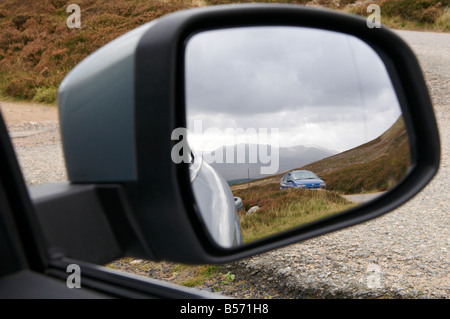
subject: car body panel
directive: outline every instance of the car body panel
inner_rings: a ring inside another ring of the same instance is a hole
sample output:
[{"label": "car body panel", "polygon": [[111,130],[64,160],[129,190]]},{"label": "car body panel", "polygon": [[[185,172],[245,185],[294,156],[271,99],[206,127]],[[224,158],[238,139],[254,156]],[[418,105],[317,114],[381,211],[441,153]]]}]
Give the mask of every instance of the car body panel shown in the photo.
[{"label": "car body panel", "polygon": [[241,236],[239,224],[239,220],[237,214],[237,207],[233,195],[229,186],[225,179],[208,164],[203,161],[192,183],[193,190],[197,203],[199,207],[199,211],[208,231],[218,245],[229,248],[241,245]]}]

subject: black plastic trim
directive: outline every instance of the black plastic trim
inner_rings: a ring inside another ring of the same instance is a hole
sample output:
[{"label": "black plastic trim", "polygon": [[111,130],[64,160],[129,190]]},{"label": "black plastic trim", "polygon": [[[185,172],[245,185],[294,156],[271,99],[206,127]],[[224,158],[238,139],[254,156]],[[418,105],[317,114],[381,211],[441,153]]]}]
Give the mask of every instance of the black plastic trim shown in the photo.
[{"label": "black plastic trim", "polygon": [[38,225],[33,207],[29,197],[16,155],[5,124],[1,115],[0,117],[0,223],[0,229],[4,238],[0,244],[2,252],[9,252],[9,256],[2,256],[2,261],[0,264],[0,274],[4,273],[6,267],[9,271],[23,269],[30,269],[36,271],[44,271],[47,262],[43,242],[43,236]]},{"label": "black plastic trim", "polygon": [[109,294],[104,294],[81,287],[81,289],[69,289],[66,284],[66,282],[50,276],[43,274],[27,270],[23,270],[4,277],[0,278],[0,298],[3,299],[108,299],[112,298]]},{"label": "black plastic trim", "polygon": [[156,298],[161,299],[184,299],[227,298],[219,295],[200,290],[177,285],[167,282],[146,277],[131,274],[101,266],[99,266],[89,263],[71,259],[65,258],[59,260],[55,260],[50,263],[50,267],[47,273],[52,276],[66,281],[69,274],[66,271],[68,265],[73,264],[80,266],[80,280],[81,286],[100,293],[104,293],[114,298],[152,299]]},{"label": "black plastic trim", "polygon": [[52,260],[64,257],[74,258],[88,262],[103,264],[115,259],[125,256],[150,256],[148,248],[142,245],[144,241],[139,239],[140,233],[139,228],[135,223],[120,185],[110,184],[101,185],[87,184],[73,184],[65,182],[35,186],[29,188],[31,198],[35,208],[37,218],[44,234],[48,258]]}]

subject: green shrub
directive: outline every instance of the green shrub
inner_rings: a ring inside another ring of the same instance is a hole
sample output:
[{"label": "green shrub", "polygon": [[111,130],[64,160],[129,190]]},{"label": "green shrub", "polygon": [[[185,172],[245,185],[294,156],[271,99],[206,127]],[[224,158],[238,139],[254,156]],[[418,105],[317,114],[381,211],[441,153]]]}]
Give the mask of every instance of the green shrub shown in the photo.
[{"label": "green shrub", "polygon": [[34,102],[50,104],[55,104],[56,102],[57,92],[57,88],[52,86],[53,87],[40,87],[35,89],[35,94],[33,98]]}]

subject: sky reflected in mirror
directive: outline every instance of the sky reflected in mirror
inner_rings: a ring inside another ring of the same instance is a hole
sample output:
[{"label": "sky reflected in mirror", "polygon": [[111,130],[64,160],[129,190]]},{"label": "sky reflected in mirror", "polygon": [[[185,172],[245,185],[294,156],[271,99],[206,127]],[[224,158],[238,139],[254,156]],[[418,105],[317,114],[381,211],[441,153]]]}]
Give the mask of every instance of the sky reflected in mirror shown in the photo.
[{"label": "sky reflected in mirror", "polygon": [[[297,145],[314,145],[341,152],[371,140],[380,135],[396,121],[401,113],[390,79],[380,58],[368,45],[356,38],[339,33],[321,30],[289,27],[248,27],[204,32],[192,37],[188,43],[186,51],[186,88],[188,127],[194,133],[194,120],[201,119],[203,128],[214,127],[223,131],[227,128],[280,128],[280,146],[285,147]],[[195,134],[191,136],[191,143],[197,150],[212,150],[223,145],[223,134],[205,136]],[[225,144],[234,144],[235,140],[226,140]]]}]

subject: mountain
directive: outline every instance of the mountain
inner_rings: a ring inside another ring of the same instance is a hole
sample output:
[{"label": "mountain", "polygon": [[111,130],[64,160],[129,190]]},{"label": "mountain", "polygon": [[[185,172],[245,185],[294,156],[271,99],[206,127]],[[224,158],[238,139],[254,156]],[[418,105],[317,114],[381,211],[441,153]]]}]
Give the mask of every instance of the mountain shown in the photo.
[{"label": "mountain", "polygon": [[[291,147],[283,147],[277,148],[269,145],[251,144],[237,144],[239,145],[223,146],[211,152],[198,153],[228,181],[242,179],[247,180],[249,176],[250,179],[261,178],[276,174],[301,166],[311,163],[336,154],[338,152],[314,146],[307,146],[299,145]],[[279,168],[271,174],[261,174],[261,167],[268,167]],[[245,159],[238,162],[238,155],[242,154]],[[232,158],[231,163],[226,163],[227,155]],[[259,156],[260,152],[264,156]],[[255,159],[250,162],[250,158]],[[214,158],[214,162],[210,161]]]}]

